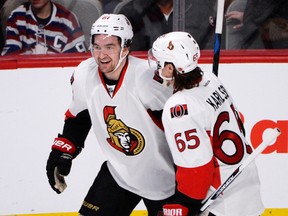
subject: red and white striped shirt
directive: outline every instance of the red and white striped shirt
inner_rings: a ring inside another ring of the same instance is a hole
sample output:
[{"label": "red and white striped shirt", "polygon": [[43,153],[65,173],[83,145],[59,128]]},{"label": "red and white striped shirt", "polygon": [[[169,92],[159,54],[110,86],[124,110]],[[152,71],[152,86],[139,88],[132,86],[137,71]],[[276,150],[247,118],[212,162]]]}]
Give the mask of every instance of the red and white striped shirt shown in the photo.
[{"label": "red and white striped shirt", "polygon": [[76,16],[71,12],[59,4],[51,2],[52,6],[52,13],[49,20],[46,25],[40,24],[37,20],[31,9],[31,4],[27,2],[18,7],[13,11],[8,19],[6,30],[6,42],[1,55],[13,54],[11,53],[30,54],[50,54],[61,53],[84,52],[87,51],[84,44],[85,38],[82,29]]}]

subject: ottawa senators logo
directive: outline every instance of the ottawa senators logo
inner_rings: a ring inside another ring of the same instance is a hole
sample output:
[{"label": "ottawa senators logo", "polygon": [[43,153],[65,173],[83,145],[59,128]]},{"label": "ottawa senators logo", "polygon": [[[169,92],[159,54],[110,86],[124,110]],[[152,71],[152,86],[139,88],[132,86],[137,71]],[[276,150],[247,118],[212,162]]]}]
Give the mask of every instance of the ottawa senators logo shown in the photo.
[{"label": "ottawa senators logo", "polygon": [[179,104],[175,106],[170,108],[171,119],[172,118],[176,117],[179,118],[185,115],[188,115],[188,111],[187,104]]},{"label": "ottawa senators logo", "polygon": [[168,46],[166,47],[170,50],[173,50],[174,49],[174,45],[173,45],[172,41],[170,41]]},{"label": "ottawa senators logo", "polygon": [[103,111],[104,115],[104,119],[106,123],[107,127],[107,131],[110,137],[111,138],[107,138],[108,143],[114,148],[128,156],[132,156],[137,155],[143,150],[145,145],[145,141],[143,135],[138,131],[125,125],[120,119],[116,119],[115,108],[117,107],[106,106]]}]

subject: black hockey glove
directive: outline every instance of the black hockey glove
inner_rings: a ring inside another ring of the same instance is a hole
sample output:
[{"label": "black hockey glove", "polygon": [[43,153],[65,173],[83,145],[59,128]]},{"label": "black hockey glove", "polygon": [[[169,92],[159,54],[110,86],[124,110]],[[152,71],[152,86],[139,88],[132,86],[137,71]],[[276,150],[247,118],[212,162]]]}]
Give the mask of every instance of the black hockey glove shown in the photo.
[{"label": "black hockey glove", "polygon": [[65,190],[67,186],[64,177],[68,175],[70,172],[72,164],[72,159],[74,158],[80,153],[81,149],[80,147],[80,150],[75,147],[74,144],[67,139],[62,137],[58,138],[55,138],[54,142],[52,146],[52,150],[47,161],[46,170],[47,175],[49,183],[52,188],[55,192],[59,194]]}]

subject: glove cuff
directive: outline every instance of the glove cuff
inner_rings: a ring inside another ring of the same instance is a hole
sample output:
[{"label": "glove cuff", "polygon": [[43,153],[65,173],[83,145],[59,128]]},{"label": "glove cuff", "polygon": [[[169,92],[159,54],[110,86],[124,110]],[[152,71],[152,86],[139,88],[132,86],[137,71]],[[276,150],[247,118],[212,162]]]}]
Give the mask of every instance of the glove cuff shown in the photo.
[{"label": "glove cuff", "polygon": [[61,137],[62,138],[55,138],[52,146],[52,150],[55,149],[61,151],[61,152],[69,154],[73,156],[74,155],[76,151],[76,147],[75,146],[72,142],[65,138]]}]

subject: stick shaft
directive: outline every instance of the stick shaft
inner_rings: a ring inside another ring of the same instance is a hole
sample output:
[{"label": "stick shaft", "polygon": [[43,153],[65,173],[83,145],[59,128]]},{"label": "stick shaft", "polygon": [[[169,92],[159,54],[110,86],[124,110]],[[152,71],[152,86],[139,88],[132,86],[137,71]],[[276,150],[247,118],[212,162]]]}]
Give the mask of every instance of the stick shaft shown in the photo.
[{"label": "stick shaft", "polygon": [[242,164],[238,166],[238,167],[218,188],[218,189],[211,194],[203,203],[203,205],[200,210],[203,212],[204,211],[214,202],[221,193],[229,187],[229,186],[245,168],[253,161],[254,161],[257,156],[269,145],[279,136],[281,132],[278,128],[275,128],[263,142],[258,146],[256,150],[254,150],[252,154],[248,156]]},{"label": "stick shaft", "polygon": [[225,0],[218,0],[217,3],[217,13],[215,31],[215,36],[214,47],[213,66],[212,71],[217,77],[218,75],[218,70],[220,58],[221,39],[222,32],[223,26],[224,8]]},{"label": "stick shaft", "polygon": [[224,12],[224,8],[225,0],[218,0],[217,3],[217,11],[216,22],[215,33],[218,34],[222,34],[223,24]]}]

